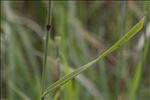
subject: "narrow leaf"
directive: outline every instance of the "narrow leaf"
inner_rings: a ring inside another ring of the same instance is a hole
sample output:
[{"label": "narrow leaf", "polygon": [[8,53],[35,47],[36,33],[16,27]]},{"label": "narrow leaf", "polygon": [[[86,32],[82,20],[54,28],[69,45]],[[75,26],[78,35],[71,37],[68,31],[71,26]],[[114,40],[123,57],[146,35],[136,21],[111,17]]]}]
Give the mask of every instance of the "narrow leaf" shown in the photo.
[{"label": "narrow leaf", "polygon": [[102,60],[109,54],[120,47],[121,46],[125,43],[131,38],[138,32],[142,29],[144,22],[145,17],[143,17],[136,25],[119,40],[111,47],[107,50],[100,56],[98,57],[94,60],[80,67],[73,72],[63,77],[48,87],[45,91],[42,96],[44,97],[46,95],[50,92],[57,88],[58,88],[66,83],[70,80],[74,78],[88,68]]},{"label": "narrow leaf", "polygon": [[137,66],[135,70],[135,72],[133,80],[131,84],[130,90],[129,93],[130,93],[129,96],[129,100],[133,100],[137,99],[135,98],[137,93],[137,90],[139,86],[140,80],[142,73],[142,67],[145,67],[142,65],[144,65],[146,58],[148,54],[147,55],[149,46],[150,43],[150,40],[148,40],[145,44],[143,52],[140,58],[139,59]]}]

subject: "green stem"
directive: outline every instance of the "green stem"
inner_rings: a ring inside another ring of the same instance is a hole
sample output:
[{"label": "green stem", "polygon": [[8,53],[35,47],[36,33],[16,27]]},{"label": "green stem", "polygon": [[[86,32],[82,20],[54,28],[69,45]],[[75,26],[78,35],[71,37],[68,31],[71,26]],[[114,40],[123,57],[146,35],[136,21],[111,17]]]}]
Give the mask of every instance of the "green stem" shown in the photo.
[{"label": "green stem", "polygon": [[[52,8],[51,4],[52,4],[49,0],[49,4],[48,7],[49,5],[48,12],[48,21],[47,28],[46,39],[44,45],[44,56],[43,61],[42,74],[42,86],[41,93],[43,94],[45,88],[46,74],[47,58],[48,50],[49,37],[51,30],[51,24],[50,26],[51,22],[51,18]],[[42,95],[41,100],[44,100],[44,98]]]}]

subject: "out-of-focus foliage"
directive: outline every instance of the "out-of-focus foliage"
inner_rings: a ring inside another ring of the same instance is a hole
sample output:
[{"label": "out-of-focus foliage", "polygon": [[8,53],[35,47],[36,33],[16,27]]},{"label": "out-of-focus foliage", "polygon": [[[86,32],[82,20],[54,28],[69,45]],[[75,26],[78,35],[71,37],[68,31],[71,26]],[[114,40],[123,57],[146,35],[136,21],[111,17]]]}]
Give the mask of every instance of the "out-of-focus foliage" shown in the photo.
[{"label": "out-of-focus foliage", "polygon": [[[146,16],[146,22],[143,30],[131,41],[118,51],[113,53],[100,63],[91,68],[74,79],[60,89],[55,91],[45,98],[46,100],[53,99],[58,100],[59,98],[62,100],[89,100],[93,99],[108,100],[127,100],[131,99],[140,100],[150,100],[150,63],[149,65],[150,57],[150,17],[150,1],[71,1],[67,1],[52,1],[52,27],[51,36],[49,37],[48,62],[46,75],[47,79],[46,83],[46,87],[48,86],[63,76],[71,72],[82,65],[87,63],[96,57],[113,44],[131,28],[138,20],[144,16]],[[1,28],[0,39],[1,43],[0,47],[1,53],[1,73],[1,99],[16,100],[39,100],[41,93],[41,77],[43,57],[43,41],[45,40],[47,17],[48,1],[13,1],[1,0]],[[55,37],[60,35],[61,41],[59,45],[59,53],[58,55]]]}]

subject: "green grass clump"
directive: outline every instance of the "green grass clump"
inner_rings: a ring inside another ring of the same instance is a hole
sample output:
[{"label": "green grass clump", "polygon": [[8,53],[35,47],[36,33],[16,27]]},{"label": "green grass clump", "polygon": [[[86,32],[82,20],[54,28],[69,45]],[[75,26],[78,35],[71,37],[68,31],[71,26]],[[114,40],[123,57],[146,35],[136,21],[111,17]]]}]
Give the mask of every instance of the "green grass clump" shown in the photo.
[{"label": "green grass clump", "polygon": [[[143,1],[139,2],[133,1],[106,1],[108,0],[100,1],[85,1],[65,0],[63,1],[51,0],[23,1],[23,2],[3,0],[1,7],[1,14],[0,53],[1,54],[0,61],[1,66],[0,69],[1,77],[0,75],[1,83],[0,87],[1,89],[1,93],[0,98],[6,100],[37,100],[41,99],[48,100],[123,100],[150,100],[149,74],[150,66],[149,68],[150,54],[150,39],[148,30],[150,29],[150,1]],[[142,16],[146,16],[145,21],[144,21],[144,17],[138,24],[134,25]],[[46,26],[48,25],[47,30],[51,27],[51,31],[46,32]],[[135,34],[141,29],[140,34]],[[128,40],[132,38],[132,42]],[[144,38],[144,42],[140,41]],[[123,47],[120,46],[126,43]],[[143,21],[145,26],[143,28]],[[132,37],[136,35],[133,39]]]}]

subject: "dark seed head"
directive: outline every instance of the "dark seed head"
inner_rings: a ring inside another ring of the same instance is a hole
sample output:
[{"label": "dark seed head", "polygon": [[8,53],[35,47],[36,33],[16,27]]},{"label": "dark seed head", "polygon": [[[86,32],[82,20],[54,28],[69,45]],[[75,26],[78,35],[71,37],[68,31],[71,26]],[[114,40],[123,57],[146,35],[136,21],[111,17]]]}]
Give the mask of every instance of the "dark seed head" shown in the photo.
[{"label": "dark seed head", "polygon": [[44,97],[41,97],[41,100],[44,100]]},{"label": "dark seed head", "polygon": [[49,23],[46,27],[48,32],[49,30],[50,32],[51,26]]}]

